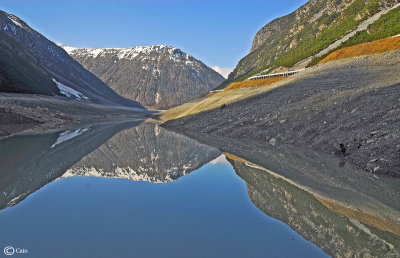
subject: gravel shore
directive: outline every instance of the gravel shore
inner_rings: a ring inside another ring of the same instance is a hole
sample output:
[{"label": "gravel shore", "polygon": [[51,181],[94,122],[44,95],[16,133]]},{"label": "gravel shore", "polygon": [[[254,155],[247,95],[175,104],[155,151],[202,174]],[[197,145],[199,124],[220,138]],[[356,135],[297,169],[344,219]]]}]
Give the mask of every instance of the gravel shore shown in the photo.
[{"label": "gravel shore", "polygon": [[233,143],[257,143],[257,148],[267,148],[284,145],[338,157],[371,175],[388,175],[394,177],[400,176],[400,103],[400,50],[332,62],[312,68],[301,74],[294,75],[288,83],[273,90],[215,109],[164,123],[163,127],[199,138],[213,138],[213,146],[218,145],[218,139],[228,139]]},{"label": "gravel shore", "polygon": [[0,137],[5,137],[23,131],[29,130],[38,132],[61,127],[75,123],[85,123],[123,119],[142,119],[150,116],[151,112],[134,108],[117,107],[86,103],[41,95],[23,94],[16,94],[0,93]]}]

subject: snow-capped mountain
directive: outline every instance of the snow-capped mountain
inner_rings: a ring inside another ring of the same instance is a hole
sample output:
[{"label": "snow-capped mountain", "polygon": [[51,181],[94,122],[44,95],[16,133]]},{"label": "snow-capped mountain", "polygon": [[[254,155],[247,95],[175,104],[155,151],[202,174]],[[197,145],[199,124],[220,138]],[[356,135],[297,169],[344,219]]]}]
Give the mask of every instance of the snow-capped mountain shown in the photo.
[{"label": "snow-capped mountain", "polygon": [[182,104],[195,97],[205,93],[218,86],[224,79],[221,75],[197,59],[177,48],[171,46],[161,45],[156,45],[152,46],[140,46],[128,48],[100,48],[96,49],[86,48],[63,47],[74,59],[80,63],[88,70],[97,76],[123,97],[136,101],[147,107],[159,109],[165,109]]},{"label": "snow-capped mountain", "polygon": [[126,105],[140,107],[138,103],[121,97],[107,85],[94,75],[85,69],[61,48],[30,27],[23,21],[16,16],[0,10],[0,92],[24,93],[41,94],[53,96],[61,96],[82,101],[113,105]]}]

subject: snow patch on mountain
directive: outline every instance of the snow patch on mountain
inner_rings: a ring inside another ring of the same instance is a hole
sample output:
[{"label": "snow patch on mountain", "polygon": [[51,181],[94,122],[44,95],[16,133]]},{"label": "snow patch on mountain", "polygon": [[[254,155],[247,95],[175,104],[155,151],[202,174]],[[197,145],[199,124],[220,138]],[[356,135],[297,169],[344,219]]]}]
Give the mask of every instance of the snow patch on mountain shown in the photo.
[{"label": "snow patch on mountain", "polygon": [[56,43],[57,45],[61,47],[69,54],[71,54],[74,50],[78,49],[77,48],[69,46],[65,46],[60,43]]},{"label": "snow patch on mountain", "polygon": [[8,31],[11,30],[16,36],[16,29],[15,25],[11,25],[7,24],[3,29],[4,31]]},{"label": "snow patch on mountain", "polygon": [[23,25],[21,24],[19,19],[15,16],[11,14],[8,14],[7,17],[16,25],[20,27],[23,27]]},{"label": "snow patch on mountain", "polygon": [[89,100],[89,98],[85,95],[63,84],[59,82],[54,79],[52,79],[56,84],[59,89],[61,94],[65,95],[67,97],[73,97],[78,100],[83,100],[81,99]]}]

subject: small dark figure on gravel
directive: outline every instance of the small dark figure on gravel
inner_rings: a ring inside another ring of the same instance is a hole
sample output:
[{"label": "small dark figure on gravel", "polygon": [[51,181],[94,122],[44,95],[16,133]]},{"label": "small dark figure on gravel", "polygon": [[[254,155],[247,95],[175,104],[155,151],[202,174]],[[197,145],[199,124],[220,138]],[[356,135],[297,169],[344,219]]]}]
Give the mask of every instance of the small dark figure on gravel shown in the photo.
[{"label": "small dark figure on gravel", "polygon": [[220,107],[220,110],[222,110],[226,108],[227,106],[228,105],[224,104]]},{"label": "small dark figure on gravel", "polygon": [[346,153],[346,148],[344,144],[342,143],[340,143],[340,148],[343,155],[347,154]]}]

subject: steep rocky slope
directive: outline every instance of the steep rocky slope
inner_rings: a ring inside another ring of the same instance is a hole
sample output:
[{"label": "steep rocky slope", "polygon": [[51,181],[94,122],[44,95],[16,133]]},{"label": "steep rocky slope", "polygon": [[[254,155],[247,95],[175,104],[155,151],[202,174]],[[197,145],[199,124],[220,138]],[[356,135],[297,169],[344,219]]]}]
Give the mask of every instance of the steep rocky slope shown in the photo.
[{"label": "steep rocky slope", "polygon": [[13,15],[0,11],[0,92],[40,94],[55,96],[61,96],[72,99],[103,104],[114,105],[127,105],[135,107],[141,107],[137,102],[131,101],[121,97],[94,75],[86,70],[77,62],[72,58],[61,48],[28,26],[24,21]]},{"label": "steep rocky slope", "polygon": [[[359,29],[359,25],[371,18],[370,22],[374,21],[387,10],[395,5],[400,1],[396,0],[373,0],[369,1],[359,0],[311,0],[292,13],[283,17],[273,20],[258,31],[254,38],[250,53],[241,60],[226,82],[221,87],[225,86],[231,81],[245,78],[253,74],[261,72],[268,72],[279,67],[291,67],[301,61],[311,57],[327,48],[339,40],[348,36],[353,35],[352,31],[367,28],[368,23],[364,24]],[[391,34],[400,33],[393,30]]]},{"label": "steep rocky slope", "polygon": [[165,109],[182,104],[195,97],[205,93],[218,86],[225,79],[212,69],[193,57],[179,49],[170,46],[158,45],[153,46],[125,48],[119,49],[114,48],[96,49],[64,47],[67,52],[87,69],[100,78],[114,90],[122,96],[137,101],[146,107],[158,109]]},{"label": "steep rocky slope", "polygon": [[264,147],[287,145],[318,151],[333,156],[345,149],[345,160],[363,170],[369,175],[378,174],[400,177],[399,148],[400,135],[398,131],[399,122],[397,118],[400,111],[399,93],[400,81],[398,74],[400,67],[400,51],[393,51],[384,53],[331,62],[323,64],[299,74],[290,77],[287,81],[283,80],[281,86],[266,92],[233,103],[220,108],[166,122],[163,126],[192,135],[196,134],[215,137],[228,138],[233,142],[241,141],[255,142]]}]

